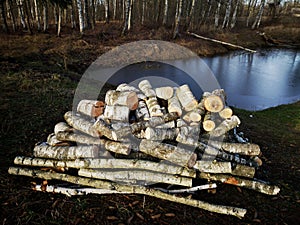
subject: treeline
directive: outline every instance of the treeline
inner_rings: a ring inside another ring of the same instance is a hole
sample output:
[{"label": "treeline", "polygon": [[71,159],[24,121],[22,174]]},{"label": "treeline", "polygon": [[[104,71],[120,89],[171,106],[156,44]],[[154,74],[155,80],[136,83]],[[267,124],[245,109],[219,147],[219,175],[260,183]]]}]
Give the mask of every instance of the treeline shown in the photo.
[{"label": "treeline", "polygon": [[108,23],[112,20],[123,21],[122,35],[126,35],[131,28],[137,24],[153,24],[156,26],[167,26],[173,28],[173,39],[177,36],[180,30],[196,30],[202,27],[210,27],[220,29],[232,29],[238,24],[241,26],[249,27],[253,29],[259,27],[263,16],[274,17],[284,13],[289,13],[290,7],[299,4],[299,0],[291,0],[280,5],[280,0],[0,0],[0,9],[2,30],[6,32],[15,32],[19,30],[25,30],[31,33],[35,31],[41,31],[45,32],[49,29],[49,24],[55,24],[57,35],[60,36],[62,27],[69,25],[74,29],[78,29],[82,35],[86,29],[94,29],[98,21],[104,21]]}]

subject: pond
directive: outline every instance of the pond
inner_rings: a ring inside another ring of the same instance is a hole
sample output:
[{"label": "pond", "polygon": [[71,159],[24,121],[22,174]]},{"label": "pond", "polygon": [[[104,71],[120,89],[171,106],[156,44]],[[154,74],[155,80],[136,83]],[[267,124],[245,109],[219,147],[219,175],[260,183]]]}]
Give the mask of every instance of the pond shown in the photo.
[{"label": "pond", "polygon": [[[300,52],[289,49],[279,49],[275,50],[263,50],[258,53],[250,54],[243,52],[236,52],[231,54],[206,58],[174,61],[172,63],[148,62],[130,65],[116,72],[107,82],[116,85],[123,82],[130,83],[136,86],[139,81],[146,78],[150,80],[154,87],[165,85],[176,85],[189,84],[195,96],[199,99],[205,88],[208,90],[213,86],[207,87],[212,83],[217,82],[226,92],[228,97],[227,101],[230,106],[254,111],[261,110],[283,104],[291,103],[300,100]],[[196,79],[200,80],[202,89],[199,89],[199,85],[195,81],[195,76],[200,76]],[[213,74],[214,77],[202,75]],[[183,71],[182,68],[188,68]]]}]

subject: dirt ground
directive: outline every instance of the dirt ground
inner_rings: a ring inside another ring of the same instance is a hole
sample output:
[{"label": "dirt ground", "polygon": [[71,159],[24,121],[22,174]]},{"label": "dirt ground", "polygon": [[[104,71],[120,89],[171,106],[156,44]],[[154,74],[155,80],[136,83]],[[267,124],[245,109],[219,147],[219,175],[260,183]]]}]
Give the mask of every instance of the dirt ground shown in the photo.
[{"label": "dirt ground", "polygon": [[[204,56],[226,53],[235,49],[218,44],[194,38],[184,33],[176,40],[171,39],[171,30],[167,28],[136,27],[125,37],[120,37],[121,24],[113,22],[109,24],[98,24],[97,30],[89,31],[82,37],[77,32],[63,27],[62,37],[56,37],[53,29],[48,33],[0,35],[0,139],[0,158],[1,162],[0,177],[0,223],[5,224],[152,224],[292,224],[300,224],[300,154],[299,150],[300,142],[300,102],[259,112],[251,112],[235,109],[235,113],[241,118],[242,124],[240,128],[251,141],[260,145],[264,163],[257,173],[256,178],[269,181],[280,186],[281,192],[276,196],[267,196],[253,191],[220,184],[216,193],[200,192],[192,197],[213,203],[242,207],[249,211],[242,220],[233,217],[212,213],[199,209],[146,196],[134,195],[110,195],[100,196],[94,195],[70,197],[58,194],[35,192],[31,190],[31,181],[42,182],[28,178],[9,175],[7,171],[9,166],[13,165],[13,158],[18,155],[31,155],[34,144],[40,141],[44,141],[56,123],[63,120],[63,114],[71,108],[74,91],[81,76],[91,63],[100,55],[119,45],[138,40],[154,39],[171,41],[189,48],[198,54]],[[237,29],[230,32],[221,30],[215,31],[197,31],[202,35],[254,49],[270,47],[287,47],[300,48],[300,26],[296,27],[284,18],[279,21],[271,21],[259,30]],[[260,36],[264,32],[267,40]]]}]

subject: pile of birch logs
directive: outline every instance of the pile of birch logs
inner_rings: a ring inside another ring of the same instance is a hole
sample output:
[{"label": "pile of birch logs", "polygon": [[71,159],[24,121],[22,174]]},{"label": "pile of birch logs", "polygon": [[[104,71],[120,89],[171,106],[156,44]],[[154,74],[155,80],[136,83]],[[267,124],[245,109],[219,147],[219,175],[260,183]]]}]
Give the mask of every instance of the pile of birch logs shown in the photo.
[{"label": "pile of birch logs", "polygon": [[[77,107],[77,112],[66,112],[64,116],[65,122],[61,122],[55,125],[53,134],[48,135],[47,142],[37,144],[34,148],[32,157],[17,156],[13,162],[19,167],[9,167],[9,174],[30,176],[44,180],[41,185],[35,184],[35,190],[59,193],[70,195],[79,195],[91,193],[102,194],[120,193],[125,194],[131,193],[142,194],[185,204],[214,212],[236,216],[240,218],[245,215],[246,209],[235,207],[212,204],[187,197],[187,193],[194,193],[200,190],[216,188],[218,183],[223,183],[251,189],[269,195],[276,195],[280,189],[276,186],[254,179],[255,171],[263,162],[259,159],[260,151],[259,146],[238,135],[235,129],[240,124],[240,120],[226,104],[226,96],[223,89],[218,89],[211,92],[204,92],[200,101],[196,100],[188,85],[183,85],[179,87],[163,87],[153,88],[148,80],[142,80],[136,88],[127,84],[121,84],[114,90],[110,90],[106,93],[104,101],[96,100],[81,100]],[[58,180],[78,185],[70,187],[48,184],[48,180]],[[205,155],[215,156],[208,165],[204,159]]]}]

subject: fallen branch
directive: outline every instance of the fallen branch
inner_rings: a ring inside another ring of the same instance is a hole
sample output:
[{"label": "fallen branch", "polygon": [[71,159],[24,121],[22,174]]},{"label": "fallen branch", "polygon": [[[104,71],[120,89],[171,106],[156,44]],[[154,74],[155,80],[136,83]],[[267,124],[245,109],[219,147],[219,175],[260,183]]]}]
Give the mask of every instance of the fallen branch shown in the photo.
[{"label": "fallen branch", "polygon": [[96,188],[101,188],[105,189],[118,191],[118,193],[127,192],[134,194],[141,194],[146,195],[187,205],[203,209],[205,210],[222,214],[231,215],[241,218],[246,214],[247,210],[242,208],[211,204],[203,201],[181,197],[164,193],[158,190],[150,189],[146,187],[136,186],[131,186],[114,183],[111,182],[87,178],[75,176],[53,172],[49,172],[38,170],[34,170],[23,168],[14,167],[10,167],[8,171],[10,173],[8,174],[27,176],[33,177],[50,180],[61,180],[65,181],[79,185],[83,185],[90,186]]},{"label": "fallen branch", "polygon": [[217,188],[217,185],[214,183],[210,184],[207,184],[193,187],[184,189],[180,189],[170,190],[162,188],[155,188],[153,189],[159,190],[165,193],[171,194],[186,193],[191,193],[201,190]]},{"label": "fallen branch", "polygon": [[202,36],[199,35],[194,33],[188,32],[186,33],[188,34],[197,38],[198,38],[210,41],[221,44],[230,46],[236,48],[251,52],[251,53],[255,53],[258,51],[250,49],[237,45],[222,41],[210,38],[209,38]]}]

